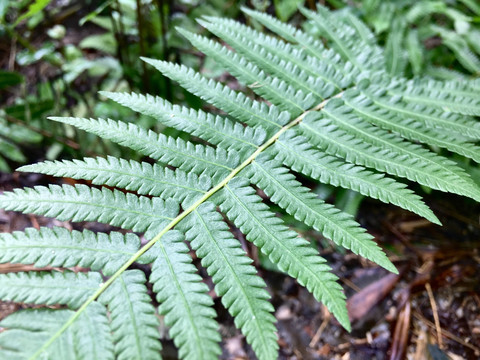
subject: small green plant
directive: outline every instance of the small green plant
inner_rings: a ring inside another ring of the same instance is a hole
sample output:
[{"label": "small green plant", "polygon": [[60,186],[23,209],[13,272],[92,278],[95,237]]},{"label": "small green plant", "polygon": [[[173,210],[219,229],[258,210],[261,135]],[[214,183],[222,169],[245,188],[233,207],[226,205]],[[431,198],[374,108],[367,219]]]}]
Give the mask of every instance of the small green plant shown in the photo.
[{"label": "small green plant", "polygon": [[[480,162],[480,152],[471,139],[480,139],[480,124],[472,117],[480,115],[479,81],[441,82],[425,78],[410,80],[388,75],[384,53],[367,27],[349,13],[332,13],[321,6],[316,13],[302,8],[302,13],[318,27],[321,40],[263,13],[245,9],[245,14],[274,33],[269,36],[235,21],[205,16],[200,23],[230,46],[181,29],[180,33],[257,95],[257,100],[181,65],[147,58],[143,60],[223,112],[220,115],[175,105],[159,97],[129,93],[102,92],[104,96],[169,126],[192,135],[192,141],[166,136],[123,121],[66,117],[51,120],[74,126],[130,148],[154,160],[153,164],[112,157],[65,161],[50,161],[22,167],[18,170],[89,180],[95,185],[55,185],[13,190],[0,196],[1,208],[75,221],[98,221],[144,234],[146,245],[133,233],[95,233],[54,228],[29,229],[0,236],[0,261],[59,267],[65,271],[15,273],[0,275],[0,298],[36,304],[62,304],[68,308],[25,310],[13,314],[0,323],[5,330],[0,335],[0,355],[5,358],[160,359],[157,318],[145,282],[152,284],[159,307],[182,359],[211,359],[220,355],[218,327],[208,290],[192,262],[187,242],[196,253],[215,285],[215,290],[259,359],[276,359],[278,347],[272,307],[265,284],[224,220],[225,216],[278,268],[294,278],[326,306],[346,329],[350,329],[344,294],[329,266],[309,242],[284,225],[262,200],[254,186],[261,188],[275,205],[342,246],[396,273],[394,265],[353,217],[326,203],[295,179],[296,172],[324,183],[349,189],[411,211],[439,224],[433,212],[398,177],[435,189],[480,199],[480,189],[458,165],[421,145],[443,148]],[[142,271],[129,268],[134,263],[153,264],[148,281]],[[78,265],[90,271],[77,273],[67,269]]]}]

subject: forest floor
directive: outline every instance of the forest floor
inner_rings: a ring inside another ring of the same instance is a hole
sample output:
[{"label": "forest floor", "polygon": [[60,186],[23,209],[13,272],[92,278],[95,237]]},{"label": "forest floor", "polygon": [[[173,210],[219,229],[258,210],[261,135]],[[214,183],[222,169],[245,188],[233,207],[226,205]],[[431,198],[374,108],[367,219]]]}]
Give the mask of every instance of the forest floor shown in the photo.
[{"label": "forest floor", "polygon": [[[373,235],[399,269],[400,275],[391,274],[350,253],[341,253],[331,245],[321,247],[320,252],[328,261],[340,279],[348,298],[349,314],[353,324],[351,333],[344,331],[326,309],[292,279],[280,273],[259,269],[260,274],[266,281],[272,296],[277,322],[281,359],[410,359],[414,360],[441,359],[480,359],[480,224],[479,220],[480,206],[455,196],[435,194],[427,197],[427,201],[444,225],[443,227],[432,224],[398,208],[367,200],[361,204],[358,220]],[[255,359],[244,338],[234,326],[232,318],[223,308],[218,298],[212,291],[221,328],[223,359]],[[61,225],[71,229],[87,228],[93,231],[109,231],[110,227],[93,223],[74,224],[41,217],[0,211],[0,231],[9,232],[30,227]],[[17,187],[40,185],[60,181],[42,175],[13,173],[0,175],[0,191],[7,191]],[[9,302],[0,302],[0,319],[28,305]],[[163,353],[165,359],[176,359],[176,350],[164,331],[165,337]],[[0,272],[36,270],[30,266],[3,263],[0,267]],[[325,240],[317,233],[318,242],[325,245]],[[205,282],[211,287],[208,277]],[[141,268],[148,273],[149,268]],[[76,271],[85,271],[76,267]]]}]

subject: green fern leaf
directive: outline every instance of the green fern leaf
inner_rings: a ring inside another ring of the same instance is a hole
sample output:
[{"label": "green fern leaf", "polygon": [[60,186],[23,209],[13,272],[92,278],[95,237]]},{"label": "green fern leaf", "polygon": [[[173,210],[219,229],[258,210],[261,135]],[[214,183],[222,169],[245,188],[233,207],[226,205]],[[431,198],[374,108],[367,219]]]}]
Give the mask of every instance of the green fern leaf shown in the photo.
[{"label": "green fern leaf", "polygon": [[473,95],[476,91],[480,90],[480,82],[476,79],[469,78],[465,76],[462,77],[460,73],[453,78],[456,80],[444,81],[440,81],[429,78],[420,78],[419,80],[412,82],[417,86],[424,88],[434,88],[441,89],[445,91],[456,96],[463,96],[468,97]]},{"label": "green fern leaf", "polygon": [[[30,359],[35,353],[68,319],[75,312],[68,310],[58,310],[41,309],[37,310],[24,310],[14,313],[0,322],[0,327],[9,330],[0,333],[0,355],[1,359],[18,360]],[[94,302],[80,317],[78,321],[46,350],[41,355],[43,359],[54,360],[58,359],[67,360],[89,359],[96,360],[104,360],[114,359],[113,352],[113,345],[107,322],[108,318],[104,307]]]},{"label": "green fern leaf", "polygon": [[[265,64],[266,68],[271,68],[277,77],[283,76],[283,72],[279,71],[279,67],[289,69],[296,67],[300,70],[316,79],[321,79],[326,83],[330,84],[339,90],[348,86],[351,84],[351,76],[348,75],[350,69],[345,69],[341,72],[337,69],[341,60],[338,54],[330,50],[325,49],[322,61],[316,58],[310,56],[302,49],[297,48],[286,42],[280,39],[264,34],[234,20],[220,18],[216,17],[206,16],[207,23],[202,22],[208,29],[208,23],[212,24],[217,27],[231,30],[232,35],[239,34],[242,36],[237,36],[238,40],[244,43],[259,45],[255,48],[262,52],[269,62]],[[269,64],[273,60],[276,64]],[[257,63],[259,66],[261,59]]]},{"label": "green fern leaf", "polygon": [[[153,264],[150,283],[181,359],[216,359],[221,352],[213,302],[193,262],[187,240],[212,279],[217,294],[259,359],[271,360],[278,357],[273,312],[264,283],[222,216],[227,218],[281,270],[290,275],[327,306],[345,328],[350,329],[344,295],[335,275],[310,243],[285,226],[256,193],[255,186],[287,213],[344,247],[394,272],[395,266],[352,217],[323,202],[296,180],[294,172],[405,208],[439,224],[433,212],[405,184],[384,176],[389,173],[435,188],[480,199],[480,189],[457,165],[424,146],[444,148],[479,162],[480,125],[474,116],[480,115],[480,80],[438,81],[422,77],[409,80],[402,78],[395,45],[403,38],[397,34],[391,35],[386,53],[377,45],[372,32],[348,9],[332,12],[320,6],[317,13],[301,8],[309,20],[309,34],[277,20],[267,14],[244,9],[251,18],[274,32],[269,36],[238,22],[208,16],[199,22],[233,48],[181,29],[182,34],[249,88],[258,98],[233,90],[186,67],[152,59],[144,60],[192,93],[209,102],[226,115],[188,109],[151,95],[102,93],[106,97],[192,137],[190,141],[158,134],[129,123],[101,119],[51,118],[56,121],[82,129],[129,148],[153,159],[153,164],[111,157],[66,161],[48,161],[19,169],[90,181],[99,188],[84,185],[29,188],[0,194],[0,207],[76,221],[96,221],[144,233],[146,243],[141,247],[139,237],[134,234],[77,232],[59,228],[33,230],[0,235],[0,261],[59,267],[81,266],[88,274],[56,271],[0,275],[0,298],[42,304],[60,304],[79,309],[75,312],[68,310],[19,312],[0,322],[0,358],[93,359],[160,359],[159,326],[143,272],[130,269],[136,263]],[[453,74],[437,68],[444,78],[453,78]]]},{"label": "green fern leaf", "polygon": [[452,112],[443,111],[436,106],[430,107],[425,104],[419,104],[414,102],[404,101],[399,96],[393,97],[382,96],[382,92],[368,96],[375,104],[389,112],[396,114],[407,119],[412,119],[420,122],[428,127],[437,128],[443,128],[454,131],[466,136],[480,138],[480,127],[479,123],[470,117],[456,114]]},{"label": "green fern leaf", "polygon": [[456,32],[447,30],[439,26],[431,26],[432,30],[437,33],[442,37],[442,44],[451,49],[455,55],[455,57],[459,62],[465,68],[474,74],[480,74],[480,58],[474,53],[466,40],[458,34]]},{"label": "green fern leaf", "polygon": [[386,67],[389,73],[393,76],[399,76],[403,74],[407,65],[405,53],[402,45],[406,28],[406,23],[404,18],[398,17],[393,20],[391,25],[391,29],[388,35],[385,48]]},{"label": "green fern leaf", "polygon": [[337,101],[330,101],[321,113],[310,113],[300,125],[300,129],[305,129],[301,134],[309,139],[311,143],[316,144],[332,155],[340,156],[353,163],[374,168],[396,176],[404,177],[435,189],[451,192],[471,197],[475,199],[480,199],[480,192],[472,180],[458,167],[454,163],[431,152],[417,145],[402,140],[389,133],[364,122],[349,109],[343,106],[343,101],[336,99]]},{"label": "green fern leaf", "polygon": [[[375,46],[377,42],[375,36],[366,24],[361,21],[358,17],[353,14],[353,9],[346,7],[335,13],[335,16],[340,18],[343,22],[355,30],[354,34],[364,42],[370,46]],[[331,21],[336,19],[332,15]]]},{"label": "green fern leaf", "polygon": [[21,273],[16,273],[0,274],[0,299],[29,303],[53,305],[56,304],[65,304],[72,308],[77,308],[92,294],[102,285],[102,279],[99,273],[95,272],[83,273],[63,272],[25,272]]},{"label": "green fern leaf", "polygon": [[[252,10],[244,7],[242,7],[242,11],[269,29],[274,33],[279,35],[291,43],[297,44],[306,51],[309,55],[321,60],[329,61],[330,57],[328,52],[325,52],[325,48],[322,42],[316,39],[291,25],[282,22],[266,13]],[[337,70],[344,72],[347,76],[347,69],[343,69],[343,65],[337,65],[338,61],[335,61]]]},{"label": "green fern leaf", "polygon": [[255,65],[249,62],[241,55],[233,52],[220,44],[205,37],[194,34],[184,30],[179,30],[181,34],[187,38],[193,45],[206,54],[210,56],[225,67],[228,71],[243,83],[248,86],[256,93],[277,106],[282,110],[288,111],[294,116],[298,116],[304,111],[314,106],[317,102],[313,94],[304,92],[297,90],[289,84],[277,78],[268,75]]},{"label": "green fern leaf", "polygon": [[0,205],[4,209],[44,215],[48,217],[55,217],[60,220],[85,221],[97,221],[136,231],[154,231],[163,227],[178,214],[178,203],[170,199],[164,201],[158,198],[139,197],[130,193],[125,194],[117,190],[111,191],[104,188],[100,190],[83,185],[69,186],[50,185],[49,187],[37,186],[33,188],[19,189],[0,195]]},{"label": "green fern leaf", "polygon": [[33,264],[37,267],[53,266],[58,267],[73,267],[78,266],[92,269],[96,271],[103,270],[104,275],[112,275],[132,256],[140,249],[140,240],[135,234],[123,234],[116,232],[112,232],[108,235],[103,233],[96,234],[87,230],[81,231],[70,231],[64,228],[55,227],[38,229],[28,228],[24,232],[16,231],[11,234],[7,233],[0,234],[0,263],[12,262],[11,263]]},{"label": "green fern leaf", "polygon": [[225,26],[216,21],[212,23],[200,20],[200,24],[219,37],[228,43],[240,54],[241,54],[251,62],[256,64],[265,71],[293,86],[298,90],[306,94],[311,94],[315,95],[315,102],[317,103],[332,95],[337,87],[317,77],[310,76],[297,67],[292,67],[290,63],[282,61],[278,58],[265,50],[263,46],[257,44],[249,38],[241,35],[238,31],[234,31],[229,25]]},{"label": "green fern leaf", "polygon": [[[2,359],[15,360],[21,360],[30,359],[41,346],[75,313],[71,310],[29,309],[16,312],[7,317],[0,322],[0,328],[9,330],[0,333],[0,356]],[[57,359],[68,360],[78,360],[74,345],[75,341],[72,329],[70,329],[61,335],[46,351],[42,353],[42,359],[53,360]]]},{"label": "green fern leaf", "polygon": [[106,360],[111,360],[115,359],[113,349],[113,341],[108,322],[107,312],[105,307],[97,302],[94,302],[83,312],[74,326],[73,331],[75,340],[75,349],[79,359]]},{"label": "green fern leaf", "polygon": [[65,161],[47,161],[36,164],[19,167],[18,171],[43,173],[48,175],[78,179],[89,180],[96,185],[105,185],[125,189],[143,195],[152,195],[166,200],[172,199],[184,205],[195,202],[211,187],[211,179],[205,175],[197,176],[194,172],[186,173],[178,169],[174,170],[155,164],[142,163],[131,160],[125,160],[109,156],[105,158],[85,158],[81,160]]},{"label": "green fern leaf", "polygon": [[210,102],[215,106],[220,109],[251,126],[264,128],[270,134],[278,130],[290,120],[290,115],[286,112],[281,112],[274,106],[269,107],[264,103],[252,100],[240,92],[236,92],[212,80],[209,80],[192,70],[182,65],[178,65],[158,60],[142,58],[142,59],[157,69],[164,75],[179,83],[189,91],[203,99]]},{"label": "green fern leaf", "polygon": [[403,184],[395,181],[380,174],[370,172],[361,167],[345,163],[312,148],[304,137],[298,135],[288,130],[280,138],[272,149],[265,152],[277,157],[287,166],[294,170],[319,181],[323,183],[354,190],[362,194],[382,201],[387,203],[391,203],[421,215],[433,222],[438,223],[437,219],[419,198]]},{"label": "green fern leaf", "polygon": [[232,121],[227,118],[206,113],[200,110],[195,110],[171,104],[167,101],[158,97],[149,96],[144,96],[140,94],[136,94],[101,92],[101,94],[119,103],[145,115],[151,116],[163,124],[189,133],[217,146],[228,149],[233,149],[240,152],[247,150],[255,149],[264,142],[266,135],[265,131],[260,128],[253,129]]},{"label": "green fern leaf", "polygon": [[221,298],[223,303],[235,320],[235,324],[243,333],[260,359],[277,359],[277,339],[275,333],[275,318],[271,313],[274,309],[268,301],[270,297],[266,291],[263,279],[256,275],[256,269],[249,264],[253,261],[247,257],[238,240],[233,237],[222,217],[216,210],[212,203],[207,202],[203,204],[190,215],[182,223],[181,229],[186,235],[196,253],[202,260],[202,264],[207,270],[215,285],[215,291]]},{"label": "green fern leaf", "polygon": [[435,87],[429,87],[415,86],[415,83],[409,82],[411,83],[402,83],[392,84],[388,90],[390,94],[401,97],[405,102],[409,102],[427,107],[431,107],[443,110],[445,112],[452,112],[464,115],[476,116],[480,116],[480,100],[476,94],[472,93],[468,96],[460,96],[443,89]]},{"label": "green fern leaf", "polygon": [[77,127],[81,129],[95,134],[103,138],[131,148],[143,154],[166,164],[177,167],[186,172],[194,172],[198,174],[205,173],[214,178],[223,176],[227,174],[239,163],[239,157],[237,153],[233,151],[227,151],[221,148],[214,149],[208,146],[198,145],[179,139],[175,139],[161,134],[157,134],[152,131],[148,131],[133,124],[100,119],[96,120],[92,119],[72,118],[50,118],[50,119]]},{"label": "green fern leaf", "polygon": [[145,283],[146,279],[144,274],[138,270],[128,270],[123,273],[107,290],[101,297],[100,301],[109,307],[111,321],[110,325],[115,345],[115,351],[116,359],[123,360],[161,359],[160,352],[161,348],[161,344],[159,340],[159,323],[155,315],[155,310],[150,300]]},{"label": "green fern leaf", "polygon": [[157,295],[157,299],[160,304],[159,313],[165,316],[165,322],[170,328],[169,332],[179,350],[179,358],[191,360],[215,359],[220,353],[220,349],[217,343],[220,339],[218,332],[218,325],[214,319],[216,314],[212,307],[213,301],[207,294],[208,288],[201,280],[200,276],[196,274],[196,270],[188,253],[189,249],[183,241],[183,236],[177,231],[171,231],[163,237],[161,242],[157,243],[154,251],[157,257],[153,264],[150,280],[153,284],[153,288]]},{"label": "green fern leaf", "polygon": [[417,76],[421,74],[424,62],[424,58],[423,47],[420,42],[418,33],[417,29],[409,29],[405,41],[405,45],[407,49],[407,52],[410,64],[411,64],[413,72]]},{"label": "green fern leaf", "polygon": [[247,239],[253,243],[283,271],[296,278],[299,283],[304,286],[320,301],[328,308],[345,328],[350,329],[348,316],[345,307],[345,298],[335,276],[330,272],[330,268],[325,264],[325,260],[318,255],[314,248],[310,247],[309,243],[284,226],[281,220],[268,211],[267,207],[255,193],[254,189],[249,186],[247,180],[241,177],[233,180],[216,196],[215,201],[230,220],[246,234]]},{"label": "green fern leaf", "polygon": [[393,112],[387,111],[381,108],[370,98],[357,91],[347,91],[342,98],[347,106],[353,109],[359,115],[371,123],[388,130],[395,131],[407,139],[414,141],[420,141],[427,144],[444,148],[470,158],[480,163],[480,148],[470,143],[466,142],[464,137],[459,134],[456,136],[446,131],[441,131],[440,129],[430,128],[412,119],[405,118]]},{"label": "green fern leaf", "polygon": [[253,162],[247,173],[252,182],[264,190],[271,200],[299,220],[319,231],[339,245],[351,250],[355,253],[373,261],[391,271],[396,272],[395,268],[386,256],[372,240],[372,236],[366,233],[364,229],[349,215],[340,211],[331,205],[325,203],[314,194],[300,184],[288,170],[275,160],[269,160],[262,156]]},{"label": "green fern leaf", "polygon": [[385,67],[384,62],[384,57],[379,48],[374,46],[370,46],[366,43],[361,41],[356,37],[353,29],[346,24],[342,24],[341,28],[337,27],[336,23],[331,20],[331,13],[324,7],[318,5],[316,13],[300,6],[301,13],[312,21],[320,31],[322,35],[329,39],[339,54],[354,65],[361,70],[380,69]]}]

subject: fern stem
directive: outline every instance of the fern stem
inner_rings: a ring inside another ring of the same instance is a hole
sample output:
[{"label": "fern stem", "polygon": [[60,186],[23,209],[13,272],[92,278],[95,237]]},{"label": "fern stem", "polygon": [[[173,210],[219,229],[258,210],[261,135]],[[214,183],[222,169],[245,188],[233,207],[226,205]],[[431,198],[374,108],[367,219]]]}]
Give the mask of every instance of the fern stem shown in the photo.
[{"label": "fern stem", "polygon": [[277,141],[280,136],[289,129],[299,124],[308,113],[320,110],[325,107],[329,100],[333,98],[338,98],[342,96],[343,91],[328,99],[326,99],[314,107],[304,112],[296,118],[284,126],[255,151],[255,152],[236,168],[232,170],[230,174],[214,187],[204,194],[202,197],[176,217],[151,240],[131,257],[118,271],[99,287],[99,289],[85,301],[82,305],[60,329],[35,353],[30,358],[30,360],[36,359],[58,338],[74,323],[90,304],[94,301],[125,271],[136,261],[153,246],[169,231],[182,220],[196,209],[213,195],[220,190],[242,170],[252,162],[259,155],[270,146]]}]

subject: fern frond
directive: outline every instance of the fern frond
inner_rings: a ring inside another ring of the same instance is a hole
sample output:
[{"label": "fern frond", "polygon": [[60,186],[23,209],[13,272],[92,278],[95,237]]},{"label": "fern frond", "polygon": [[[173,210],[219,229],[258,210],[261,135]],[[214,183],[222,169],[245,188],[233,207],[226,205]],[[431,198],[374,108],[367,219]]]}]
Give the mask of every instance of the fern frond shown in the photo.
[{"label": "fern frond", "polygon": [[138,270],[128,270],[123,273],[106,291],[100,298],[99,301],[107,305],[110,312],[111,322],[110,327],[112,332],[115,345],[115,351],[116,359],[121,360],[129,360],[134,359],[138,360],[147,359],[151,360],[160,359],[161,344],[159,340],[159,323],[145,285],[146,279],[144,273]]},{"label": "fern frond", "polygon": [[472,50],[465,38],[461,37],[456,32],[448,30],[442,27],[433,25],[431,28],[432,30],[440,35],[442,39],[442,44],[451,49],[455,55],[455,57],[461,65],[474,74],[480,74],[480,59]]},{"label": "fern frond", "polygon": [[405,118],[395,113],[382,108],[375,104],[372,99],[357,91],[346,91],[342,98],[347,106],[353,109],[359,115],[371,123],[388,130],[395,131],[407,139],[415,141],[420,141],[429,145],[441,147],[470,158],[480,163],[480,147],[467,142],[460,134],[456,136],[446,131],[440,131],[440,129],[430,128],[412,119]]},{"label": "fern frond", "polygon": [[455,80],[443,81],[435,80],[428,77],[424,78],[414,79],[411,84],[423,88],[434,88],[441,89],[457,96],[472,96],[476,91],[480,90],[480,83],[478,79],[474,79],[466,77],[462,77],[459,73],[459,75],[455,77]]},{"label": "fern frond", "polygon": [[112,275],[132,256],[140,249],[140,239],[134,234],[122,234],[114,231],[109,234],[100,233],[96,234],[87,230],[81,231],[70,231],[62,227],[47,228],[43,227],[39,229],[29,228],[22,232],[4,233],[0,234],[0,263],[12,263],[33,264],[37,267],[53,266],[58,267],[72,267],[79,266],[97,271],[102,270],[105,275]]},{"label": "fern frond", "polygon": [[[471,117],[457,114],[453,112],[444,111],[445,108],[439,109],[442,104],[438,104],[430,108],[427,103],[416,103],[409,98],[403,98],[408,101],[402,101],[402,96],[383,96],[380,94],[366,94],[373,102],[381,108],[392,112],[407,119],[413,119],[433,128],[445,128],[459,133],[465,136],[480,138],[480,124]],[[448,106],[445,102],[444,106]]]},{"label": "fern frond", "polygon": [[159,313],[165,316],[165,322],[170,328],[169,333],[178,349],[180,359],[195,360],[212,359],[219,355],[221,351],[218,345],[220,338],[218,331],[218,325],[214,319],[216,313],[212,307],[213,301],[207,294],[208,288],[202,281],[201,277],[197,274],[191,258],[188,253],[189,249],[183,241],[184,237],[177,231],[169,231],[155,246],[151,251],[155,251],[157,258],[153,263],[150,281],[153,285],[153,289],[157,294],[157,299],[160,304]]},{"label": "fern frond", "polygon": [[151,165],[145,162],[130,161],[109,156],[105,158],[86,158],[79,160],[47,161],[21,167],[16,171],[34,172],[46,174],[53,176],[66,177],[77,179],[90,180],[96,185],[105,185],[120,188],[131,191],[135,191],[139,194],[156,196],[165,200],[172,199],[184,205],[192,203],[203,195],[212,185],[211,179],[205,175],[197,176],[194,172],[187,173],[178,169],[174,170],[155,164]]},{"label": "fern frond", "polygon": [[[228,219],[282,271],[286,272],[324,303],[345,328],[350,329],[344,294],[329,266],[310,243],[284,225],[256,193],[256,186],[284,211],[344,247],[394,272],[395,266],[352,217],[325,203],[295,179],[294,172],[405,208],[436,223],[440,222],[422,200],[401,182],[385,176],[386,172],[427,186],[480,199],[480,189],[455,163],[422,146],[442,147],[479,162],[480,125],[473,116],[480,115],[479,80],[436,81],[423,77],[412,80],[402,79],[395,45],[403,38],[394,33],[388,42],[387,65],[397,77],[388,74],[384,55],[368,28],[348,10],[331,12],[320,6],[317,14],[303,8],[312,34],[319,34],[322,39],[272,18],[268,14],[248,10],[244,11],[274,33],[268,36],[237,22],[208,16],[199,22],[232,47],[180,29],[191,42],[251,89],[247,96],[184,66],[146,58],[142,59],[227,115],[209,114],[201,110],[192,110],[149,95],[102,93],[106,97],[193,137],[188,141],[155,133],[130,123],[99,119],[51,118],[56,121],[82,129],[129,148],[155,161],[154,165],[112,157],[65,161],[48,161],[19,169],[90,181],[97,187],[63,185],[20,190],[0,194],[0,208],[56,217],[61,220],[101,222],[144,233],[147,242],[141,247],[138,235],[97,234],[59,229],[29,229],[0,237],[0,261],[50,266],[91,268],[89,274],[53,271],[0,275],[0,298],[43,304],[64,304],[79,310],[37,311],[15,314],[0,323],[7,330],[0,332],[0,358],[105,359],[161,359],[158,322],[143,272],[131,269],[136,263],[153,264],[150,282],[181,359],[214,359],[220,354],[218,325],[209,289],[198,275],[187,240],[213,280],[216,292],[260,360],[277,358],[277,345],[272,307],[266,287],[223,217]],[[255,101],[248,96],[252,91],[259,97]]]},{"label": "fern frond", "polygon": [[414,86],[414,83],[408,83],[406,84],[394,84],[389,88],[388,92],[395,96],[400,96],[405,102],[409,102],[427,107],[431,107],[443,110],[443,112],[452,112],[464,115],[475,116],[480,116],[480,100],[473,91],[470,95],[460,96],[438,87],[428,87]]},{"label": "fern frond", "polygon": [[[9,329],[0,333],[0,355],[1,359],[18,360],[30,359],[35,352],[71,317],[74,312],[70,310],[33,309],[29,309],[16,312],[7,317],[0,322],[0,328]],[[74,346],[75,340],[73,336],[73,329],[69,329],[46,350],[42,355],[44,359],[51,359],[74,360],[78,359]]]},{"label": "fern frond", "polygon": [[[214,19],[213,22],[200,21],[200,24],[229,44],[240,54],[263,70],[287,83],[306,94],[310,93],[315,95],[315,103],[318,103],[331,95],[335,91],[336,86],[317,77],[310,76],[300,69],[289,62],[282,61],[274,55],[270,53],[262,46],[257,44],[250,38],[244,36],[239,32],[233,30],[231,26],[227,25],[223,25]],[[325,69],[316,69],[319,73]]]},{"label": "fern frond", "polygon": [[336,281],[337,277],[330,272],[330,268],[306,240],[299,237],[297,233],[289,230],[278,217],[269,211],[267,206],[261,202],[261,198],[256,195],[254,190],[245,178],[237,177],[228,183],[217,195],[214,200],[231,221],[245,234],[247,239],[254,244],[278,266],[280,270],[284,271],[296,279],[300,284],[304,286],[320,301],[328,308],[345,328],[350,329],[348,317],[345,307],[345,297],[340,286]]},{"label": "fern frond", "polygon": [[383,130],[364,122],[349,109],[343,106],[343,101],[335,99],[329,102],[321,113],[309,113],[300,125],[300,129],[306,129],[300,133],[309,139],[311,143],[320,147],[332,155],[340,156],[353,163],[377,169],[393,175],[403,177],[438,190],[447,191],[471,197],[475,199],[480,199],[480,191],[466,173],[452,162],[433,153],[415,144],[406,142]]},{"label": "fern frond", "polygon": [[250,9],[246,7],[242,7],[241,10],[251,18],[255,20],[272,31],[272,33],[276,34],[282,37],[286,40],[293,43],[297,42],[296,36],[301,37],[305,36],[307,40],[306,42],[316,42],[313,44],[317,47],[320,57],[324,48],[324,47],[321,41],[314,40],[311,36],[307,34],[293,26],[287,23],[281,21],[265,12],[258,11]]},{"label": "fern frond", "polygon": [[[70,310],[30,309],[17,312],[9,316],[0,322],[0,328],[8,329],[0,334],[0,355],[1,359],[18,360],[30,359],[35,353],[68,319],[74,312]],[[114,359],[113,352],[113,345],[107,322],[108,318],[104,307],[95,302],[80,317],[78,321],[48,348],[41,355],[43,359],[77,360],[81,359],[104,360]]]},{"label": "fern frond", "polygon": [[[255,30],[243,24],[233,20],[209,16],[204,16],[206,20],[214,25],[233,30],[232,35],[236,33],[241,34],[243,38],[248,39],[249,42],[252,41],[259,46],[258,50],[264,52],[268,59],[279,63],[276,67],[280,66],[285,67],[296,67],[307,74],[314,78],[319,78],[332,85],[339,90],[348,86],[351,84],[351,78],[348,74],[350,69],[344,69],[341,73],[337,68],[342,61],[339,55],[332,51],[325,49],[323,61],[309,55],[302,49],[296,47],[279,39]],[[277,78],[281,72],[277,71]],[[272,65],[269,63],[267,67]]]},{"label": "fern frond", "polygon": [[0,206],[5,209],[43,215],[49,217],[55,217],[60,220],[83,221],[97,221],[136,231],[144,231],[161,229],[177,215],[179,209],[178,203],[170,199],[164,201],[158,198],[139,197],[129,193],[125,194],[117,190],[112,191],[105,188],[101,190],[84,185],[68,186],[49,185],[49,187],[39,186],[33,188],[19,189],[0,195]]},{"label": "fern frond", "polygon": [[242,93],[234,91],[223,85],[212,80],[207,79],[193,70],[182,65],[178,65],[158,60],[142,58],[142,59],[154,67],[167,77],[181,84],[184,88],[241,121],[253,127],[260,127],[265,129],[271,135],[273,131],[277,131],[290,120],[290,114],[287,112],[280,112],[278,108],[274,106],[269,107],[264,103],[252,100]]},{"label": "fern frond", "polygon": [[461,78],[463,79],[456,78],[456,80],[447,81],[445,82],[445,86],[449,91],[456,90],[464,90],[469,92],[470,94],[470,91],[475,91],[480,89],[480,79],[476,78]]},{"label": "fern frond", "polygon": [[227,151],[221,148],[215,149],[211,147],[202,145],[196,145],[190,142],[177,138],[177,139],[156,133],[150,130],[146,130],[130,123],[119,122],[111,120],[76,118],[54,118],[49,119],[74,126],[124,146],[128,147],[154,159],[169,165],[177,167],[186,172],[194,172],[198,175],[202,173],[207,174],[213,178],[225,176],[239,163],[239,155],[233,151]]},{"label": "fern frond", "polygon": [[77,273],[67,271],[63,273],[59,272],[27,272],[0,274],[0,298],[4,300],[37,304],[45,304],[49,305],[60,304],[65,304],[72,308],[77,308],[92,294],[97,290],[102,283],[101,275],[97,272]]},{"label": "fern frond", "polygon": [[75,349],[79,359],[104,360],[114,360],[113,341],[109,326],[106,307],[97,302],[93,302],[81,315],[75,324],[73,330],[75,341]]},{"label": "fern frond", "polygon": [[274,33],[282,37],[287,41],[299,45],[312,56],[325,61],[325,54],[324,52],[325,48],[323,44],[320,40],[315,39],[310,35],[298,29],[293,26],[280,21],[266,13],[257,11],[242,7],[242,11],[250,17],[269,29]]},{"label": "fern frond", "polygon": [[402,184],[381,174],[369,172],[362,167],[343,162],[337,158],[325,154],[311,147],[306,138],[298,135],[292,131],[288,131],[279,138],[274,147],[265,152],[277,157],[287,166],[294,170],[319,181],[323,183],[338,186],[356,191],[366,196],[377,199],[387,203],[391,203],[421,215],[435,223],[439,222],[420,198]]},{"label": "fern frond", "polygon": [[424,62],[424,56],[422,44],[420,42],[418,33],[417,29],[409,29],[407,32],[407,36],[405,40],[405,45],[407,49],[408,58],[410,63],[412,67],[413,73],[418,76],[421,72]]},{"label": "fern frond", "polygon": [[200,110],[195,110],[172,104],[162,98],[149,95],[145,96],[140,94],[130,93],[99,92],[104,96],[145,115],[151,116],[163,124],[170,127],[187,132],[204,140],[210,143],[226,149],[233,149],[239,152],[247,150],[255,149],[264,142],[266,135],[265,131],[260,128],[254,129],[250,127],[246,127],[227,118],[206,113]]},{"label": "fern frond", "polygon": [[322,35],[329,39],[334,47],[345,59],[349,61],[359,69],[362,70],[381,69],[385,67],[383,54],[379,48],[375,46],[370,46],[356,37],[353,29],[344,23],[339,29],[334,21],[330,20],[331,14],[327,9],[319,5],[316,13],[303,7],[299,8],[303,15],[310,19],[320,31]]},{"label": "fern frond", "polygon": [[448,81],[467,80],[468,78],[465,73],[459,71],[444,67],[440,66],[427,65],[423,73],[426,76],[437,79],[441,79],[443,81]]},{"label": "fern frond", "polygon": [[269,75],[255,65],[249,62],[242,56],[237,53],[235,53],[218,43],[205,37],[183,30],[179,30],[181,34],[185,37],[197,48],[214,59],[233,75],[240,81],[252,89],[256,93],[277,106],[279,108],[292,114],[294,117],[299,115],[313,106],[319,101],[310,93],[305,93],[296,89],[289,84],[275,77]]},{"label": "fern frond", "polygon": [[223,304],[234,318],[236,327],[240,329],[260,359],[277,359],[277,338],[275,334],[275,318],[271,313],[274,307],[267,301],[270,297],[265,288],[265,284],[262,278],[256,275],[256,270],[251,264],[252,260],[247,257],[238,240],[234,238],[227,225],[212,203],[208,202],[200,206],[181,223],[181,229],[197,254],[202,260],[202,264],[207,270],[215,285],[215,291],[221,298]]},{"label": "fern frond", "polygon": [[342,212],[331,205],[324,202],[297,181],[293,175],[277,161],[268,159],[263,156],[256,159],[249,168],[245,169],[251,181],[263,190],[271,200],[297,219],[312,227],[339,245],[351,250],[355,253],[373,261],[390,271],[397,272],[395,268],[380,248],[372,241],[373,237],[365,232],[353,219],[350,215]]}]

